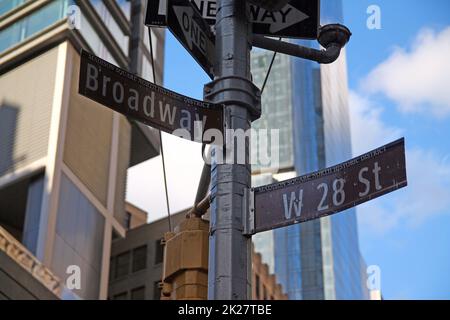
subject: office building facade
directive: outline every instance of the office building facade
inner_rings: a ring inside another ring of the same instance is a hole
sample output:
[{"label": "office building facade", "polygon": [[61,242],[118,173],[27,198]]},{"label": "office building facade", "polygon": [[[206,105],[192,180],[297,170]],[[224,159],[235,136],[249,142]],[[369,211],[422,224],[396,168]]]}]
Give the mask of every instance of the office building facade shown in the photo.
[{"label": "office building facade", "polygon": [[[127,213],[133,222],[124,239],[118,238],[112,242],[111,259],[110,283],[108,296],[110,300],[159,300],[161,296],[161,284],[163,271],[164,251],[163,239],[165,233],[169,231],[167,217],[148,224],[139,218],[144,212],[131,204],[127,204]],[[270,272],[268,265],[263,262],[260,254],[252,250],[252,300],[287,300],[287,296],[283,291],[282,286],[278,283],[275,275]],[[179,225],[186,217],[188,210],[171,215],[171,220],[174,225]]]},{"label": "office building facade", "polygon": [[[128,168],[159,154],[159,139],[156,131],[132,121],[78,94],[78,84],[81,49],[85,49],[114,64],[151,80],[152,74],[147,30],[144,25],[145,2],[136,0],[91,0],[0,0],[0,226],[61,281],[63,288],[71,265],[80,268],[81,288],[73,288],[73,293],[83,299],[107,299],[110,251],[112,238],[125,236],[126,225],[125,204],[126,177]],[[163,51],[164,33],[160,30],[154,30],[154,41],[157,81],[162,83]]]},{"label": "office building facade", "polygon": [[[167,217],[148,224],[146,222],[139,225],[135,224],[128,230],[125,239],[117,238],[112,242],[110,280],[108,298],[112,300],[160,300],[161,292],[160,284],[162,280],[164,249],[162,242],[165,233],[169,231],[169,227]],[[176,226],[184,219],[187,211],[171,215],[171,223]],[[128,211],[132,218],[134,217],[136,212],[133,210]]]},{"label": "office building facade", "polygon": [[[314,62],[282,55],[277,55],[267,86],[263,95],[263,117],[254,124],[255,129],[266,128],[281,129],[280,137],[280,166],[273,169],[272,175],[268,174],[261,176],[255,170],[254,185],[266,183],[312,172],[352,158],[348,102],[348,96],[345,50],[343,50],[341,56],[335,63],[328,65],[320,65]],[[274,271],[290,299],[368,299],[368,294],[362,275],[363,266],[359,249],[356,216],[354,208],[342,213],[317,220],[272,231],[256,236],[254,240],[257,250],[261,252]],[[321,24],[342,23],[343,17],[341,0],[322,0],[321,5]],[[257,50],[253,55],[252,70],[256,83],[260,86],[264,80],[273,53]],[[290,40],[297,44],[317,48],[317,44],[312,41]]]}]

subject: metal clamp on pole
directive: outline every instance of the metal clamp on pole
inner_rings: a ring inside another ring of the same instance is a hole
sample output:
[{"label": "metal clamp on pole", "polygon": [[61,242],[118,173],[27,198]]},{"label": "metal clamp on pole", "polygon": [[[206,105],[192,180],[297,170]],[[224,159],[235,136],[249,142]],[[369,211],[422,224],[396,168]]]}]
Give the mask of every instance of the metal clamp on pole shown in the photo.
[{"label": "metal clamp on pole", "polygon": [[351,36],[350,30],[345,26],[338,24],[332,24],[321,27],[319,32],[318,41],[326,50],[319,50],[298,45],[282,41],[280,41],[258,35],[253,35],[252,40],[252,44],[253,46],[301,58],[315,61],[321,64],[330,64],[337,60],[343,47],[347,44]]},{"label": "metal clamp on pole", "polygon": [[259,88],[249,80],[245,78],[237,76],[227,76],[218,78],[204,86],[204,97],[206,101],[220,101],[221,104],[228,105],[238,105],[246,108],[249,112],[251,120],[252,122],[260,118],[261,114],[261,94]]}]

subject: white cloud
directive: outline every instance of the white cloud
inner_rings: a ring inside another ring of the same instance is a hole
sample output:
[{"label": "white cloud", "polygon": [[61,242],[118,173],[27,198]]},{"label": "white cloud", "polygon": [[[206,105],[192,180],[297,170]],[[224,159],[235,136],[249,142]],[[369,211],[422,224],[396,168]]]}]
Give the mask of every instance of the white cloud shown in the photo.
[{"label": "white cloud", "polygon": [[362,205],[358,209],[358,218],[361,225],[365,230],[369,230],[373,232],[382,234],[390,231],[399,226],[418,227],[427,220],[440,215],[449,213],[450,203],[450,164],[444,162],[432,152],[426,151],[419,149],[414,149],[407,152],[407,164],[408,186],[401,191],[397,191],[389,195],[385,196],[384,200],[377,199]]},{"label": "white cloud", "polygon": [[[450,76],[450,27],[438,33],[427,29],[420,32],[410,50],[397,48],[390,57],[379,65],[363,80],[360,91],[350,91],[350,113],[352,129],[353,150],[355,154],[360,154],[401,137],[404,133],[403,129],[386,124],[382,117],[384,109],[374,101],[378,92],[397,102],[400,111],[407,113],[429,113],[439,118],[450,115],[450,96],[449,92]],[[449,213],[450,203],[450,166],[449,155],[441,156],[432,151],[418,148],[409,148],[407,139],[406,156],[408,183],[406,188],[358,206],[358,217],[361,227],[366,231],[385,233],[393,230],[399,226],[416,227],[433,217]]]},{"label": "white cloud", "polygon": [[[170,209],[172,214],[188,208],[193,204],[203,164],[201,153],[201,144],[184,140],[168,134],[163,133],[163,143],[165,155]],[[167,216],[166,201],[164,189],[164,185],[162,163],[161,157],[159,156],[136,166],[128,170],[127,200],[141,208],[148,211],[150,222]]]},{"label": "white cloud", "polygon": [[349,98],[352,138],[352,147],[354,155],[359,155],[395,140],[401,137],[403,133],[401,129],[387,126],[382,120],[383,108],[372,101],[367,97],[361,95],[354,91],[349,91]]},{"label": "white cloud", "polygon": [[410,49],[396,48],[390,57],[375,68],[362,83],[362,87],[369,93],[381,93],[396,102],[402,112],[419,112],[430,113],[439,118],[450,115],[450,96],[449,92],[450,80],[450,26],[440,32],[436,32],[430,29],[425,29],[421,31]]},{"label": "white cloud", "polygon": [[[360,226],[364,230],[382,234],[393,230],[399,226],[417,227],[430,218],[443,214],[448,214],[450,206],[450,165],[449,156],[440,157],[433,152],[417,148],[410,149],[406,140],[407,149],[406,160],[407,167],[408,187],[361,205],[357,209]],[[350,114],[351,118],[354,155],[363,153],[399,138],[403,133],[402,129],[390,126],[383,122],[382,117],[383,109],[368,98],[351,91],[350,96]]]}]

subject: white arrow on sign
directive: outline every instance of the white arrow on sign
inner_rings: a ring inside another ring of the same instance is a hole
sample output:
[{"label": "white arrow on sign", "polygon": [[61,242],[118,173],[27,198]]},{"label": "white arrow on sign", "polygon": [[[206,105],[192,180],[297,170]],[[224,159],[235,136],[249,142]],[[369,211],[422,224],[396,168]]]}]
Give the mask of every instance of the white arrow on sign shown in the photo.
[{"label": "white arrow on sign", "polygon": [[282,30],[287,28],[293,25],[301,22],[310,17],[291,5],[288,4],[279,11],[273,12],[268,11],[259,7],[252,6],[250,10],[251,19],[253,23],[257,23],[270,24],[270,32],[275,33]]},{"label": "white arrow on sign", "polygon": [[[252,5],[250,9],[250,19],[252,23],[270,24],[270,32],[275,33],[301,22],[310,17],[293,6],[288,4],[279,11],[271,12],[259,7]],[[205,19],[216,19],[216,0],[192,0],[192,1]]]},{"label": "white arrow on sign", "polygon": [[186,41],[188,46],[192,50],[194,44],[209,61],[213,55],[214,45],[209,38],[202,29],[193,18],[194,16],[194,9],[190,7],[180,6],[174,6],[173,9],[177,18],[179,24],[183,32]]}]

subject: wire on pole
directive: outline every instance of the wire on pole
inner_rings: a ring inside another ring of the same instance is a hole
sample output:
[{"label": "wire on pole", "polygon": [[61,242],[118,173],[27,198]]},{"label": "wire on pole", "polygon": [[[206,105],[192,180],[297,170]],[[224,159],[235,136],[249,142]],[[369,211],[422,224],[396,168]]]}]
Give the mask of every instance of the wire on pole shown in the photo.
[{"label": "wire on pole", "polygon": [[[166,203],[168,222],[169,227],[169,231],[172,231],[172,227],[170,211],[170,210],[167,181],[165,162],[163,143],[162,138],[162,134],[161,130],[157,130],[159,131],[160,145],[163,170],[164,181],[165,193]],[[153,82],[155,84],[157,84],[154,60],[154,56],[151,27],[148,27],[149,35],[150,48],[151,66],[152,66]]]},{"label": "wire on pole", "polygon": [[[276,50],[273,54],[270,65],[268,70],[264,81],[261,90],[261,96],[263,93],[265,88],[271,71],[277,54]],[[282,39],[280,36],[279,41],[283,40]]]}]

